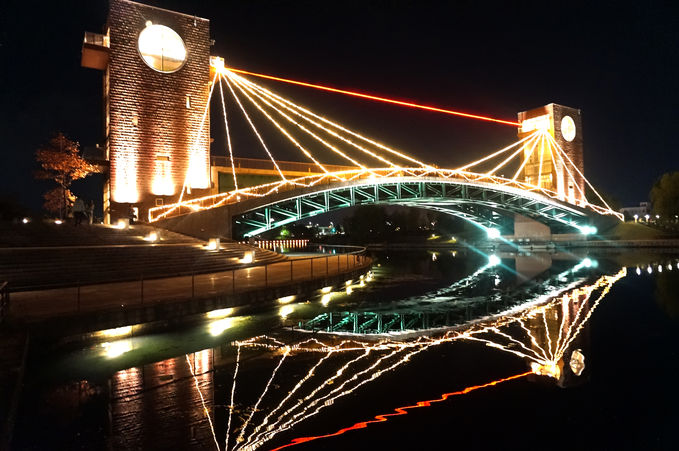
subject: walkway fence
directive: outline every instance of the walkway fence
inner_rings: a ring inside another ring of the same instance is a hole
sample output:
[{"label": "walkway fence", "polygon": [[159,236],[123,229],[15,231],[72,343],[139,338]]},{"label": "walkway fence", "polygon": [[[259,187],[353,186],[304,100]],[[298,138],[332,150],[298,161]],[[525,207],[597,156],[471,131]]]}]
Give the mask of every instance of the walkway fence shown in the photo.
[{"label": "walkway fence", "polygon": [[322,279],[368,267],[373,260],[362,253],[349,253],[301,258],[294,258],[284,261],[211,273],[197,274],[157,279],[146,279],[142,276],[139,280],[133,281],[106,283],[33,291],[16,292],[12,294],[12,315],[16,317],[37,317],[97,311],[119,307],[148,305],[169,301],[190,299],[224,295],[233,295],[306,281]]},{"label": "walkway fence", "polygon": [[0,285],[0,324],[2,324],[6,315],[9,313],[9,295],[8,282],[1,282]]}]

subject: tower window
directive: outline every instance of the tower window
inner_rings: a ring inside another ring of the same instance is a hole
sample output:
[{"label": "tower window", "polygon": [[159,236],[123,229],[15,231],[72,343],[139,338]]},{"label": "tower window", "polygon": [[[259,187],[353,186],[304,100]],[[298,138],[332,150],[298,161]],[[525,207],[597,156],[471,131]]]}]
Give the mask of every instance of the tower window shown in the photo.
[{"label": "tower window", "polygon": [[191,108],[191,97],[190,95],[186,95],[186,108],[189,109]]}]

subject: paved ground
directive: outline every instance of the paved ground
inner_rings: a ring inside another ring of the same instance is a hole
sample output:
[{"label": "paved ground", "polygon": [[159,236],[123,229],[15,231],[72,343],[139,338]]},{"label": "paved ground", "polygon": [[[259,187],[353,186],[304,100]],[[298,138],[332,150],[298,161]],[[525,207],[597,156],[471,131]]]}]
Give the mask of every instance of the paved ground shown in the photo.
[{"label": "paved ground", "polygon": [[103,310],[112,310],[134,306],[147,305],[196,298],[243,293],[252,290],[266,288],[315,279],[320,279],[350,271],[366,264],[366,257],[357,255],[342,254],[325,257],[302,258],[252,267],[204,274],[156,279],[86,285],[78,287],[72,287],[10,293],[10,317],[17,319],[32,320],[48,317]]}]

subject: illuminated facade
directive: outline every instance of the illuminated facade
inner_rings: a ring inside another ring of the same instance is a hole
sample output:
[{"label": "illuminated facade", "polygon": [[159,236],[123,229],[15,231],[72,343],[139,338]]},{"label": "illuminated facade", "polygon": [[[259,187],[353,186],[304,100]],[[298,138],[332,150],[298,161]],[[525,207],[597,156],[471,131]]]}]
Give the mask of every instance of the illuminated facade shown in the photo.
[{"label": "illuminated facade", "polygon": [[103,70],[104,123],[106,152],[110,163],[110,176],[104,190],[105,219],[109,222],[117,217],[127,215],[130,206],[139,208],[139,218],[145,218],[150,207],[176,202],[183,191],[193,196],[207,194],[210,187],[209,143],[210,139],[208,105],[210,89],[210,55],[209,20],[145,5],[127,0],[110,0],[110,8],[103,34],[86,33],[82,56],[82,66]]},{"label": "illuminated facade", "polygon": [[580,110],[552,103],[541,107],[518,113],[518,120],[521,125],[518,132],[518,137],[523,138],[536,131],[544,131],[548,133],[562,150],[566,157],[565,161],[560,155],[553,152],[554,145],[547,139],[540,139],[536,141],[528,141],[523,145],[522,160],[523,167],[519,179],[529,184],[535,185],[557,193],[560,200],[567,201],[574,204],[582,204],[585,199],[585,190],[582,125]]}]

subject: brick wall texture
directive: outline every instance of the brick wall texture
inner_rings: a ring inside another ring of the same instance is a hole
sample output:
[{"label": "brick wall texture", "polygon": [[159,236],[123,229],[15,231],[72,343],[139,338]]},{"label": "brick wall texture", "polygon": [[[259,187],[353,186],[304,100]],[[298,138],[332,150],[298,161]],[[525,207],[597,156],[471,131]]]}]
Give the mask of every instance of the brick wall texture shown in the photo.
[{"label": "brick wall texture", "polygon": [[[176,200],[182,188],[189,165],[189,157],[192,151],[199,156],[199,173],[205,173],[204,188],[209,188],[209,113],[200,127],[207,105],[210,86],[209,55],[210,51],[209,20],[164,10],[126,0],[111,0],[106,28],[110,34],[110,55],[108,69],[108,90],[105,94],[110,123],[108,141],[111,169],[110,177],[112,200],[118,202],[133,203],[140,208],[142,216],[160,197],[167,203]],[[148,66],[142,59],[138,51],[138,38],[147,21],[169,27],[181,37],[187,50],[187,60],[181,69],[172,73],[161,73]],[[187,108],[187,96],[190,96],[190,108]]]}]

